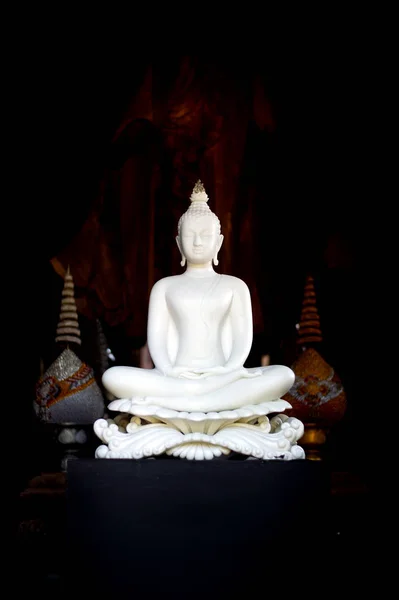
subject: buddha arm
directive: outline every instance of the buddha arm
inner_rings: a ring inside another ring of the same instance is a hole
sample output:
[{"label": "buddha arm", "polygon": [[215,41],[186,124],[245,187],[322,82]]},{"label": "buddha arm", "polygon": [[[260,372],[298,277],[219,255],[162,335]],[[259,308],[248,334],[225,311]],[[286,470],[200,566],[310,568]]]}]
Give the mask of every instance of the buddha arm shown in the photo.
[{"label": "buddha arm", "polygon": [[167,350],[167,343],[166,343],[168,327],[170,318],[166,302],[165,293],[165,287],[164,283],[161,279],[153,287],[150,295],[148,317],[147,339],[149,351],[154,364],[157,369],[166,375],[172,367]]},{"label": "buddha arm", "polygon": [[233,370],[242,367],[249,354],[252,344],[253,334],[252,310],[250,293],[248,287],[243,281],[239,281],[235,289],[231,306],[230,317],[232,332],[232,351],[224,367],[228,370]]}]

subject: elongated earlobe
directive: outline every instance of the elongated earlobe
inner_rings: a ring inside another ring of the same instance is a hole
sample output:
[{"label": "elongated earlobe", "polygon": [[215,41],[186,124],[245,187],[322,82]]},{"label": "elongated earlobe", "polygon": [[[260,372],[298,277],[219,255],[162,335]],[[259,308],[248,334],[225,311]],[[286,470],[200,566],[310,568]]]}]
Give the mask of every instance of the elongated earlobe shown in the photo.
[{"label": "elongated earlobe", "polygon": [[179,251],[181,255],[181,260],[180,264],[183,268],[184,267],[186,263],[186,259],[182,251],[180,243],[179,238],[177,235],[175,239],[179,250]]},{"label": "elongated earlobe", "polygon": [[213,258],[213,262],[216,267],[219,263],[218,258],[218,253],[222,245],[224,238],[225,237],[221,234],[219,237],[219,241],[217,247],[215,255]]}]

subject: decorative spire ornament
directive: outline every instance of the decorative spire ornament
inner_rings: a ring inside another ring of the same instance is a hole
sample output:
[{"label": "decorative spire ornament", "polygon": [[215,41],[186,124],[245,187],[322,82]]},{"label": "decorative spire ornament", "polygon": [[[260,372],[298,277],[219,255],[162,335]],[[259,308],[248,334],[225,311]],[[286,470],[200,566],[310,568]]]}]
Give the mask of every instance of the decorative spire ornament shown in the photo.
[{"label": "decorative spire ornament", "polygon": [[320,325],[320,320],[316,303],[316,295],[314,285],[314,279],[311,275],[307,275],[305,284],[301,315],[299,324],[297,344],[303,346],[309,343],[317,343],[323,341]]},{"label": "decorative spire ornament", "polygon": [[295,374],[295,381],[293,387],[282,397],[291,404],[292,408],[291,414],[304,422],[305,428],[301,443],[305,450],[307,458],[311,460],[321,460],[323,446],[333,425],[343,417],[346,410],[346,395],[341,381],[334,369],[324,359],[319,352],[319,346],[323,339],[316,302],[316,295],[313,276],[307,275],[305,283],[301,314],[298,330],[297,344],[300,349],[300,353],[291,367]]},{"label": "decorative spire ornament", "polygon": [[68,345],[72,344],[81,345],[81,340],[75,299],[73,278],[68,267],[65,277],[62,295],[60,315],[56,333],[55,342],[65,345],[58,357],[40,378],[36,387],[36,393],[35,410],[41,421],[62,425],[66,424],[89,425],[104,414],[104,399],[100,389],[95,380],[93,369],[82,361]]},{"label": "decorative spire ornament", "polygon": [[62,293],[61,307],[59,320],[56,332],[56,336],[55,341],[58,342],[74,343],[80,346],[81,345],[81,341],[76,304],[74,294],[74,282],[68,266],[64,281],[64,287]]}]

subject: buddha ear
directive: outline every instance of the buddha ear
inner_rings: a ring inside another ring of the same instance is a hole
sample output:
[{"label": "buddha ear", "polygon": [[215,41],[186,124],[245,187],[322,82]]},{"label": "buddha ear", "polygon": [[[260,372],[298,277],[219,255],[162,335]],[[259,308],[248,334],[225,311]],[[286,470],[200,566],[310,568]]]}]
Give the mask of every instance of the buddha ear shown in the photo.
[{"label": "buddha ear", "polygon": [[181,260],[180,264],[183,268],[185,266],[186,260],[186,259],[183,253],[180,242],[179,237],[180,236],[176,236],[175,240],[176,240],[177,245],[181,255]]},{"label": "buddha ear", "polygon": [[219,263],[217,256],[218,258],[218,252],[219,252],[223,242],[224,238],[225,237],[221,234],[220,233],[219,238],[217,245],[215,255],[213,259],[214,264],[216,267]]}]

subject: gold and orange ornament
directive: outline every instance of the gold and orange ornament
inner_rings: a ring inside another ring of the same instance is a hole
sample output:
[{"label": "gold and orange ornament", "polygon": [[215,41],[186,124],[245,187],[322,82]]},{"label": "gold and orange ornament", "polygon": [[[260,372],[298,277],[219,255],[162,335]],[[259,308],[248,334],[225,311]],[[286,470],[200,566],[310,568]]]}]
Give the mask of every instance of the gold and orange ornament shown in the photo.
[{"label": "gold and orange ornament", "polygon": [[308,459],[321,460],[323,445],[326,441],[331,427],[343,418],[347,407],[345,390],[337,373],[324,359],[316,348],[323,339],[320,324],[320,320],[316,304],[316,296],[313,277],[308,275],[306,279],[301,315],[298,330],[297,344],[300,349],[299,355],[291,367],[295,374],[295,381],[290,391],[282,397],[292,405],[291,414],[304,422],[305,430],[301,443],[305,450]]}]

